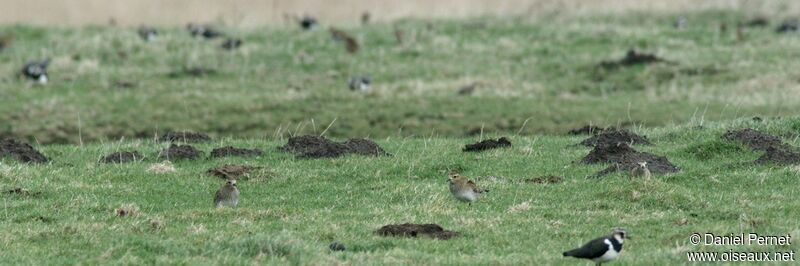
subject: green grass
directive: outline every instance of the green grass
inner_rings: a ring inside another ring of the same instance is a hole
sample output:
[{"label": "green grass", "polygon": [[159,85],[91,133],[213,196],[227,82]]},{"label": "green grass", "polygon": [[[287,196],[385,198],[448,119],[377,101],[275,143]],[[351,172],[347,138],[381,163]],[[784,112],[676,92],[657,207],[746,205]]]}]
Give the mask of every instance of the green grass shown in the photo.
[{"label": "green grass", "polygon": [[[694,123],[662,128],[634,129],[652,140],[654,146],[635,146],[639,150],[664,155],[683,170],[679,173],[657,177],[652,181],[630,180],[625,174],[613,174],[598,180],[585,177],[607,166],[575,164],[590,148],[570,146],[584,138],[577,136],[511,136],[514,147],[478,153],[463,153],[460,149],[475,138],[381,138],[377,142],[395,157],[349,156],[335,159],[301,160],[275,149],[286,141],[247,140],[224,138],[196,146],[207,153],[214,147],[230,145],[263,149],[266,154],[257,158],[206,159],[174,162],[175,173],[157,174],[146,172],[157,152],[168,144],[142,140],[92,144],[37,146],[53,161],[43,165],[25,165],[6,159],[0,165],[0,189],[22,187],[42,195],[28,196],[1,194],[0,259],[4,264],[211,264],[240,265],[255,263],[319,265],[324,264],[389,264],[574,265],[580,261],[561,257],[561,253],[618,226],[625,227],[632,238],[626,242],[623,254],[615,265],[670,265],[687,263],[685,251],[725,251],[729,249],[755,251],[790,251],[795,246],[701,247],[688,243],[690,233],[751,233],[797,236],[800,231],[797,214],[800,204],[796,199],[798,167],[748,164],[760,154],[719,138],[728,129],[750,127],[780,136],[796,147],[800,118],[781,118],[755,122],[747,118],[723,123]],[[242,195],[239,209],[212,209],[212,196],[223,180],[203,174],[206,169],[228,163],[240,163],[266,167],[239,184]],[[463,236],[445,241],[422,238],[386,238],[372,233],[382,225],[407,222],[440,224],[447,229],[463,232]],[[478,181],[491,192],[470,207],[451,198],[446,183],[446,173],[454,169],[469,177],[497,176],[506,182]],[[151,158],[141,162],[117,165],[96,164],[105,153],[136,148]],[[548,175],[564,176],[564,181],[556,185],[522,184],[520,180]],[[116,217],[114,210],[127,203],[139,206],[138,216]],[[346,252],[328,252],[328,244],[335,240],[349,247]],[[509,208],[527,202],[531,208],[513,212]],[[151,222],[160,221],[162,228],[153,230]]]},{"label": "green grass", "polygon": [[[798,36],[775,34],[772,27],[746,29],[746,39],[737,42],[734,25],[750,17],[736,11],[712,11],[686,14],[689,27],[678,31],[671,26],[676,14],[633,13],[621,16],[547,17],[536,19],[508,18],[480,18],[465,20],[404,20],[360,26],[342,26],[363,44],[360,53],[348,55],[341,44],[333,42],[326,30],[304,32],[293,27],[274,26],[245,29],[222,27],[223,31],[245,40],[241,50],[230,52],[219,48],[221,41],[193,40],[182,27],[164,28],[158,41],[145,44],[132,29],[106,26],[76,28],[20,26],[0,26],[0,33],[14,33],[16,42],[1,53],[0,77],[0,136],[14,136],[41,143],[74,143],[138,138],[169,130],[187,129],[208,132],[217,137],[239,137],[254,138],[285,136],[291,133],[318,133],[331,124],[328,135],[339,137],[386,137],[431,136],[462,137],[482,131],[493,134],[522,134],[561,133],[584,124],[661,126],[678,125],[691,120],[723,120],[748,116],[783,116],[795,114],[800,102],[786,95],[797,93],[797,53],[800,43]],[[630,47],[655,54],[672,62],[603,72],[595,68],[599,62],[620,59]],[[37,87],[14,76],[26,61],[52,56],[51,84]],[[370,74],[375,82],[371,93],[350,93],[346,84],[350,75]],[[172,77],[168,75],[185,67],[204,67],[218,70],[218,74],[206,77]],[[458,87],[475,82],[482,84],[472,96],[457,96]],[[405,31],[406,43],[398,46],[393,33],[395,28]],[[121,80],[135,83],[135,88],[121,89],[114,85]],[[718,30],[721,23],[729,25],[726,33]],[[780,19],[771,17],[773,27]]]}]

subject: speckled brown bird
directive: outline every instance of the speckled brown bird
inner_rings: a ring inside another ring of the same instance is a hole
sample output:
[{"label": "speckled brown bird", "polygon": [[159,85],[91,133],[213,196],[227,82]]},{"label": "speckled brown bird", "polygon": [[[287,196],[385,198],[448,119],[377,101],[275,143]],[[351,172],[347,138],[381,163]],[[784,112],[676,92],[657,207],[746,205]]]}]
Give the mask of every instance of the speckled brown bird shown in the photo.
[{"label": "speckled brown bird", "polygon": [[652,175],[650,171],[647,166],[647,162],[645,161],[641,161],[643,162],[638,162],[637,166],[632,169],[631,172],[631,177],[633,178],[637,178],[642,177],[646,180],[650,180]]},{"label": "speckled brown bird", "polygon": [[488,192],[488,190],[478,188],[474,182],[462,176],[457,173],[450,173],[448,182],[450,190],[454,197],[460,201],[469,203],[471,206],[471,203],[476,201],[484,192]]},{"label": "speckled brown bird", "polygon": [[237,207],[239,200],[239,196],[240,194],[236,184],[236,180],[227,180],[225,184],[217,191],[215,196],[214,203],[216,208],[225,207]]}]

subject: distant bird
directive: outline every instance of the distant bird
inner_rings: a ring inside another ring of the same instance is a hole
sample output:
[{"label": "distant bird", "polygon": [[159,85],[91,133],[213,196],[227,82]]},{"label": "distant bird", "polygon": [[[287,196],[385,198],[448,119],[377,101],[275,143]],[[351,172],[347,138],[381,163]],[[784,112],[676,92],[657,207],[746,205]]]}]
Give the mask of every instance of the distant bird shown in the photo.
[{"label": "distant bird", "polygon": [[361,18],[361,22],[364,26],[365,25],[369,23],[371,18],[371,14],[367,11],[366,11],[362,13]]},{"label": "distant bird", "polygon": [[350,89],[350,90],[357,91],[365,91],[369,90],[371,82],[371,78],[368,76],[354,76],[352,77],[351,77],[348,84]]},{"label": "distant bird", "polygon": [[457,173],[450,173],[449,176],[449,188],[454,197],[460,201],[467,202],[471,205],[471,203],[476,201],[482,193],[489,191],[477,187],[475,183],[471,180],[469,180],[465,177],[461,176]]},{"label": "distant bird", "polygon": [[239,48],[242,44],[243,43],[241,39],[231,38],[229,38],[224,41],[221,47],[226,50],[233,50]]},{"label": "distant bird", "polygon": [[642,177],[646,180],[650,180],[652,175],[650,171],[647,166],[647,162],[645,161],[641,161],[643,162],[638,162],[636,166],[631,170],[631,177],[634,178],[638,178]]},{"label": "distant bird", "polygon": [[225,206],[230,207],[235,207],[238,205],[239,197],[239,191],[236,184],[236,180],[227,180],[225,184],[217,191],[215,196],[214,203],[216,208],[225,207]]},{"label": "distant bird", "polygon": [[14,35],[12,34],[2,34],[4,35],[0,35],[0,51],[4,50],[4,49],[9,47],[13,42],[14,38]]},{"label": "distant bird", "polygon": [[478,85],[477,81],[472,83],[468,84],[463,86],[459,88],[458,93],[458,95],[470,95],[474,92]]},{"label": "distant bird", "polygon": [[193,37],[202,37],[207,39],[211,39],[219,37],[221,37],[223,34],[215,29],[208,25],[199,25],[191,23],[187,25],[187,29]]},{"label": "distant bird", "polygon": [[144,40],[148,42],[154,41],[156,38],[158,34],[157,30],[155,28],[146,26],[142,26],[138,28],[138,35]]},{"label": "distant bird", "polygon": [[620,254],[626,234],[625,230],[621,228],[614,228],[611,235],[609,235],[597,238],[588,242],[581,247],[563,253],[563,256],[568,257],[572,257],[592,260],[599,266],[603,263],[616,259]]},{"label": "distant bird", "polygon": [[22,70],[22,74],[29,79],[37,81],[40,84],[45,84],[49,81],[47,70],[50,62],[49,58],[39,61],[33,61],[28,63],[24,66]]},{"label": "distant bird", "polygon": [[784,21],[776,28],[776,33],[786,33],[797,32],[800,28],[800,20],[794,19],[788,19]]},{"label": "distant bird", "polygon": [[333,39],[338,42],[344,42],[346,46],[346,50],[350,53],[354,53],[358,51],[359,45],[355,38],[343,31],[339,29],[331,27],[330,30]]},{"label": "distant bird", "polygon": [[679,16],[673,23],[673,27],[677,29],[682,29],[686,28],[687,24],[687,19],[683,16]]},{"label": "distant bird", "polygon": [[395,38],[397,42],[397,43],[402,45],[404,42],[404,37],[405,33],[401,29],[395,28],[394,32]]},{"label": "distant bird", "polygon": [[298,22],[300,26],[303,30],[310,30],[314,28],[318,25],[318,21],[314,17],[308,16],[307,15],[298,20]]}]

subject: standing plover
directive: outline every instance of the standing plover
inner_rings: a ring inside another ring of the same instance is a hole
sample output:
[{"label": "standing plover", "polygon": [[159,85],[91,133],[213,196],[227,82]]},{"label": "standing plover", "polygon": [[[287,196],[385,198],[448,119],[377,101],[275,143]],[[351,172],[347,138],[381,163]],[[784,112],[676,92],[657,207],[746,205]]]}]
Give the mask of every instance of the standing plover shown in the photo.
[{"label": "standing plover", "polygon": [[348,83],[350,90],[357,91],[365,91],[369,90],[371,82],[371,78],[368,76],[355,76],[351,77]]},{"label": "standing plover", "polygon": [[477,187],[475,183],[471,180],[469,180],[465,177],[461,176],[457,173],[450,173],[448,181],[449,183],[449,188],[454,197],[459,200],[463,202],[468,202],[471,206],[471,203],[476,201],[482,193],[489,191]]},{"label": "standing plover", "polygon": [[227,182],[216,192],[214,201],[215,207],[218,208],[225,206],[230,207],[235,207],[238,205],[239,197],[239,191],[236,184],[236,180],[230,180],[225,181]]},{"label": "standing plover", "polygon": [[330,30],[333,39],[338,42],[344,42],[346,49],[349,53],[354,53],[358,51],[359,45],[356,39],[352,36],[342,30],[335,28],[331,27]]},{"label": "standing plover", "polygon": [[588,242],[579,248],[564,252],[563,256],[568,257],[572,257],[593,260],[598,266],[604,263],[616,259],[620,254],[626,234],[625,230],[621,228],[614,228],[611,235],[609,235],[597,238]]},{"label": "standing plover", "polygon": [[33,61],[28,63],[24,66],[22,70],[22,74],[29,79],[37,81],[40,84],[46,84],[48,81],[48,76],[47,69],[51,60],[48,58],[41,61]]},{"label": "standing plover", "polygon": [[642,177],[646,180],[650,180],[652,175],[650,171],[647,166],[647,162],[645,161],[641,161],[643,162],[638,162],[636,166],[631,170],[631,177],[634,178]]},{"label": "standing plover", "polygon": [[156,38],[158,34],[157,30],[155,28],[146,26],[142,26],[138,28],[137,32],[140,37],[144,40],[148,42],[154,41]]}]

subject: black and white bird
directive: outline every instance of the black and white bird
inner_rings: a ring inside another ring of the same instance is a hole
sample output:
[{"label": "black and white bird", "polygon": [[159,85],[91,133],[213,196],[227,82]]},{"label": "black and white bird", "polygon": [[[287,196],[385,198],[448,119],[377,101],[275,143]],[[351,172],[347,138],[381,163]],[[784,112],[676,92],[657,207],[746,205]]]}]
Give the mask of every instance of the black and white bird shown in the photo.
[{"label": "black and white bird", "polygon": [[593,260],[598,266],[604,263],[616,259],[620,254],[622,250],[624,240],[626,237],[626,231],[621,228],[614,228],[611,235],[609,235],[597,238],[588,242],[579,248],[564,252],[563,256],[568,257],[572,257]]},{"label": "black and white bird", "polygon": [[304,16],[298,20],[299,25],[300,25],[303,30],[310,30],[314,28],[318,25],[318,21],[314,17],[308,16]]},{"label": "black and white bird", "polygon": [[33,61],[25,64],[22,70],[22,74],[29,79],[33,80],[41,84],[46,84],[49,80],[48,78],[47,69],[51,60],[48,58],[41,61]]},{"label": "black and white bird", "polygon": [[207,25],[199,25],[191,23],[187,25],[187,29],[193,37],[202,37],[207,39],[211,39],[215,38],[220,37],[224,34],[212,28],[211,26]]},{"label": "black and white bird", "polygon": [[365,91],[369,90],[371,82],[371,78],[367,76],[354,76],[350,78],[349,82],[349,86],[350,90],[357,91]]},{"label": "black and white bird", "polygon": [[158,34],[157,30],[155,28],[146,26],[140,26],[137,31],[139,36],[144,40],[148,42],[154,41],[156,38]]}]

